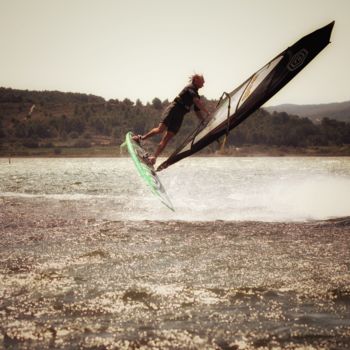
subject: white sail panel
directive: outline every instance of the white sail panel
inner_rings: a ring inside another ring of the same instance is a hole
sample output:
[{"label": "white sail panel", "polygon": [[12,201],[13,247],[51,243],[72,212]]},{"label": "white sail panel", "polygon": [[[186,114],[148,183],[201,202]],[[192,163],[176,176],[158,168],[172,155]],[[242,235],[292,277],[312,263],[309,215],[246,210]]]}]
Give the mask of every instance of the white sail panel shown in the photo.
[{"label": "white sail panel", "polygon": [[241,107],[248,98],[264,80],[277,65],[283,58],[282,54],[281,56],[276,57],[273,61],[270,62],[251,77],[249,82],[239,103],[238,109],[240,107]]}]

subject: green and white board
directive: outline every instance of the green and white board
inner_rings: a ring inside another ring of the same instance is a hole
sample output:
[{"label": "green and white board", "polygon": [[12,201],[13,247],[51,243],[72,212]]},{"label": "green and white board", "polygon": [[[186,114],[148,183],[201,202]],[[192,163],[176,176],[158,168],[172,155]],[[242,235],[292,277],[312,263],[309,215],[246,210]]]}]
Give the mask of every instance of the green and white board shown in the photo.
[{"label": "green and white board", "polygon": [[122,145],[122,147],[126,147],[140,176],[146,183],[150,188],[153,193],[158,197],[163,204],[173,211],[174,209],[172,204],[161,182],[154,169],[154,167],[147,162],[147,152],[136,142],[132,139],[133,135],[132,131],[126,134],[125,142]]}]

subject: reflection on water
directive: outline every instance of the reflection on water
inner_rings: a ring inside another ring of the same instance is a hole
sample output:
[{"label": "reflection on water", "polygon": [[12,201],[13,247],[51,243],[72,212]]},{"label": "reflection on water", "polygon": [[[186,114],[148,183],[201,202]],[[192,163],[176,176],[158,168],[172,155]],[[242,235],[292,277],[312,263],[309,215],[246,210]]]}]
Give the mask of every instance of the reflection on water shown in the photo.
[{"label": "reflection on water", "polygon": [[171,212],[160,203],[138,176],[129,158],[46,159],[15,159],[10,166],[5,158],[0,160],[0,196],[46,197],[59,200],[87,200],[91,202],[91,207],[107,219],[154,220],[183,220],[187,221],[226,220],[297,221],[332,218],[350,215],[350,158],[304,158],[300,157],[272,158],[188,158],[159,174],[176,209],[175,213]]}]

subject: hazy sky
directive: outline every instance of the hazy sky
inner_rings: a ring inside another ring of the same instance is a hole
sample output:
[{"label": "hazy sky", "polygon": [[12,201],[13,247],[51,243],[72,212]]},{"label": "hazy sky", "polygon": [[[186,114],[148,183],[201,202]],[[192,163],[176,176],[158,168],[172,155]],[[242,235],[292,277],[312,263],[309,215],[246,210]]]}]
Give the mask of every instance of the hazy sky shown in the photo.
[{"label": "hazy sky", "polygon": [[336,20],[330,44],[295,78],[267,104],[296,103],[300,104],[337,102],[350,100],[349,86],[350,42],[350,0],[125,0],[0,0],[0,86],[19,89],[40,90],[56,90],[96,94],[107,99],[114,98],[123,99],[127,97],[135,101],[138,97],[144,102],[150,101],[155,97],[172,100],[179,91],[187,82],[187,77],[195,72],[203,73],[207,83],[200,93],[210,98],[217,98],[225,91],[231,91],[275,56],[306,34]]}]

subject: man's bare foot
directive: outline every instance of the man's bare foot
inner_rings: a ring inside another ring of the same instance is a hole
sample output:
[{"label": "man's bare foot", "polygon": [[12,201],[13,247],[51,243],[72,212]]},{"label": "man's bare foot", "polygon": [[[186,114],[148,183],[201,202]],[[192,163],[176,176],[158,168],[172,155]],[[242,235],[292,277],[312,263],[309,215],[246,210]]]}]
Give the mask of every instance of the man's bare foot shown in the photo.
[{"label": "man's bare foot", "polygon": [[156,163],[156,157],[152,156],[150,156],[149,155],[148,160],[152,166],[153,165]]},{"label": "man's bare foot", "polygon": [[142,135],[134,135],[133,137],[132,135],[132,140],[138,143],[139,145],[142,139]]}]

